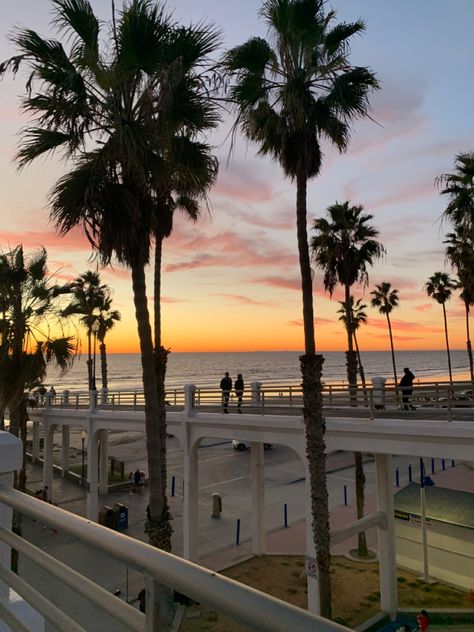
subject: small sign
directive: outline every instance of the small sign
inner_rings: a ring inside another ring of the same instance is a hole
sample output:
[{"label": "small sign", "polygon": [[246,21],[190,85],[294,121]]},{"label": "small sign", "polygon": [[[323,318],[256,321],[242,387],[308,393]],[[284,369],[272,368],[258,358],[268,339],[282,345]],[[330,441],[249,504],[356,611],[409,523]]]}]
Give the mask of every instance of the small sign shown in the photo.
[{"label": "small sign", "polygon": [[[422,525],[422,521],[421,516],[410,514],[409,519],[410,524],[417,527],[421,527]],[[429,518],[425,518],[426,529],[431,529],[433,525],[432,526],[432,522]]]},{"label": "small sign", "polygon": [[317,579],[319,578],[317,563],[316,559],[311,557],[305,556],[305,574],[310,577]]}]

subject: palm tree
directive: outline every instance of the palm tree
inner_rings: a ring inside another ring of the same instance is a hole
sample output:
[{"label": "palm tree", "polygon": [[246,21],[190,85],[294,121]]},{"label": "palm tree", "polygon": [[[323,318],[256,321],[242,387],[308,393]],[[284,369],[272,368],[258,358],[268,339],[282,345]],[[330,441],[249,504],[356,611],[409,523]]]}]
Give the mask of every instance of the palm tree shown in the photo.
[{"label": "palm tree", "polygon": [[436,182],[441,189],[441,195],[446,195],[449,199],[448,204],[443,214],[444,218],[448,219],[455,225],[459,225],[472,230],[474,223],[474,152],[465,152],[457,155],[455,159],[455,169],[454,173],[442,174],[436,178]]},{"label": "palm tree", "polygon": [[350,319],[352,324],[354,343],[358,361],[359,372],[364,391],[365,394],[366,390],[366,386],[365,373],[363,367],[356,333],[360,326],[367,323],[366,304],[362,303],[362,299],[357,299],[356,302],[351,294],[348,305],[345,301],[339,301],[341,307],[337,312],[342,315],[338,318],[343,322],[346,330]]},{"label": "palm tree", "polygon": [[474,386],[474,367],[469,321],[470,311],[470,307],[474,305],[474,239],[469,237],[465,229],[461,225],[456,225],[454,231],[447,234],[444,243],[447,244],[446,249],[446,257],[449,261],[456,272],[459,280],[458,289],[461,289],[460,297],[464,304],[465,308],[466,342],[469,364],[471,381]]},{"label": "palm tree", "polygon": [[435,272],[428,280],[424,287],[425,290],[428,296],[433,298],[438,303],[442,305],[443,313],[445,336],[450,384],[452,385],[452,371],[450,354],[446,308],[445,304],[450,298],[453,290],[457,289],[457,283],[447,273],[439,272]]},{"label": "palm tree", "polygon": [[[75,346],[72,337],[66,335],[52,336],[51,329],[58,328],[62,332],[61,302],[64,295],[72,292],[69,284],[60,285],[54,282],[48,272],[47,263],[47,253],[43,248],[26,256],[21,245],[9,252],[0,253],[0,409],[9,408],[10,414],[10,432],[21,438],[23,442],[24,458],[26,453],[26,432],[28,419],[25,393],[40,384],[45,377],[47,365],[53,363],[65,372],[72,362]],[[26,481],[25,458],[15,484],[19,490],[25,491]]]},{"label": "palm tree", "polygon": [[371,307],[378,308],[379,314],[385,314],[387,321],[389,333],[395,388],[398,384],[394,347],[392,330],[390,318],[390,314],[394,308],[398,307],[399,303],[399,299],[398,290],[392,287],[389,282],[383,282],[380,284],[376,284],[376,289],[370,292],[373,297],[371,300]]},{"label": "palm tree", "polygon": [[[368,284],[368,269],[385,251],[382,245],[376,238],[379,233],[369,222],[373,219],[373,215],[363,213],[363,205],[351,206],[347,200],[343,203],[337,203],[327,208],[328,219],[319,218],[314,221],[313,228],[315,233],[311,240],[310,245],[315,262],[324,272],[323,280],[325,289],[332,295],[338,282],[344,287],[344,304],[351,307],[350,296],[351,287],[356,283]],[[350,308],[345,322],[347,335],[348,350],[346,354],[348,381],[352,392],[357,386],[357,358],[353,346],[353,335],[354,329],[352,311]]]},{"label": "palm tree", "polygon": [[[171,519],[166,494],[166,426],[164,392],[157,384],[153,335],[149,316],[144,268],[149,261],[151,240],[163,209],[163,173],[171,139],[168,123],[173,131],[172,138],[182,136],[194,142],[198,133],[216,124],[215,108],[207,99],[203,69],[219,41],[217,33],[205,25],[180,27],[158,6],[150,0],[132,0],[111,23],[107,40],[88,0],[54,0],[54,22],[67,37],[68,51],[59,41],[42,39],[36,32],[25,29],[14,35],[20,54],[0,65],[0,73],[26,65],[30,70],[28,86],[35,85],[35,91],[27,91],[23,106],[35,116],[36,126],[26,129],[18,156],[21,167],[46,153],[62,149],[66,158],[72,161],[72,170],[57,182],[51,193],[52,217],[61,235],[81,224],[102,263],[107,264],[114,258],[131,269],[133,295],[140,345],[144,393],[150,499],[146,528],[151,543],[165,550],[171,550]],[[160,590],[161,603],[155,602],[162,627],[172,618],[169,595]],[[179,93],[181,101],[181,123],[177,124],[172,106]],[[194,117],[186,118],[186,106]],[[193,120],[198,108],[200,120]]]},{"label": "palm tree", "polygon": [[107,390],[108,384],[107,357],[105,339],[107,334],[121,319],[120,311],[111,309],[111,298],[109,295],[105,300],[97,319],[98,325],[97,338],[99,342],[99,349],[101,360],[101,368],[102,388]]},{"label": "palm tree", "polygon": [[93,332],[94,324],[98,319],[98,317],[108,291],[108,287],[100,282],[100,273],[89,270],[83,274],[76,278],[72,285],[73,300],[63,311],[64,316],[80,315],[80,321],[86,329],[87,337],[88,357],[87,361],[88,381],[88,385],[89,391],[96,390],[92,351],[92,339],[96,334]]},{"label": "palm tree", "polygon": [[348,146],[351,121],[367,115],[369,93],[378,87],[376,78],[367,68],[351,66],[349,59],[349,43],[352,37],[365,29],[362,22],[335,24],[335,11],[326,11],[325,0],[264,0],[259,13],[267,25],[271,42],[257,36],[227,52],[224,63],[231,82],[229,93],[238,113],[236,124],[249,139],[257,143],[260,155],[269,155],[279,163],[285,175],[296,183],[296,223],[302,293],[305,353],[300,357],[304,398],[303,408],[312,495],[313,532],[319,573],[320,610],[323,616],[330,618],[331,612],[329,520],[325,462],[324,423],[322,414],[321,381],[323,358],[316,354],[311,269],[307,233],[307,182],[320,173],[322,161],[321,139],[325,138],[343,152]]},{"label": "palm tree", "polygon": [[[350,307],[350,289],[356,283],[368,284],[368,268],[385,253],[382,244],[376,240],[379,231],[369,224],[374,216],[363,213],[363,205],[352,206],[347,202],[333,204],[327,209],[328,219],[319,218],[314,221],[313,228],[315,232],[310,244],[315,262],[324,272],[323,282],[326,290],[332,295],[338,282],[344,287],[345,305]],[[347,371],[351,400],[355,405],[357,401],[357,356],[353,346],[354,329],[352,309],[348,309],[346,323],[348,349],[346,353],[347,363]],[[365,479],[361,452],[354,453],[355,463],[357,517],[363,518],[365,501],[364,497]],[[368,557],[368,550],[364,531],[358,534],[358,554],[362,557]]]}]

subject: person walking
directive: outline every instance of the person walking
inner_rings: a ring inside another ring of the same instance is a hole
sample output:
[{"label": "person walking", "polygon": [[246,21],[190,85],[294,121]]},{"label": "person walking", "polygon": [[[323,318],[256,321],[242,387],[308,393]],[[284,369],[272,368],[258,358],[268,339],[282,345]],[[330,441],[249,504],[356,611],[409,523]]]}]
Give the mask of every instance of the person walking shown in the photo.
[{"label": "person walking", "polygon": [[244,383],[242,374],[239,373],[236,380],[234,384],[234,388],[238,401],[237,408],[238,406],[238,413],[242,413],[241,407],[242,405],[242,398],[244,390]]},{"label": "person walking", "polygon": [[223,410],[224,413],[228,413],[228,405],[229,401],[230,393],[232,389],[232,381],[230,377],[228,372],[225,372],[225,376],[221,379],[220,386],[222,392]]},{"label": "person walking", "polygon": [[415,377],[409,368],[404,368],[404,374],[399,382],[399,386],[402,391],[402,396],[403,408],[406,410],[415,410],[414,406],[410,404],[410,397],[413,392],[413,384]]}]

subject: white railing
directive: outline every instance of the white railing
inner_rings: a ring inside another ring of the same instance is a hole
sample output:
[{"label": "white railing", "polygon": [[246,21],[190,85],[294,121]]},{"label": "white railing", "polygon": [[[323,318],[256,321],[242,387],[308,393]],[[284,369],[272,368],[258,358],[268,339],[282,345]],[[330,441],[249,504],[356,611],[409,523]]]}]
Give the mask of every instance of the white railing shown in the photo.
[{"label": "white railing", "polygon": [[[197,565],[36,499],[0,484],[0,502],[13,509],[38,521],[44,522],[79,541],[95,548],[145,575],[215,610],[256,631],[287,632],[292,629],[301,632],[335,632],[349,629],[312,614]],[[5,529],[0,529],[0,540],[13,547],[65,584],[72,588],[132,631],[154,630],[152,622],[146,619],[154,609],[147,608],[148,614],[144,615],[131,606],[38,548]],[[5,567],[0,567],[0,578],[28,602],[46,619],[62,632],[84,632],[84,628],[61,610],[60,605],[54,604]]]},{"label": "white railing", "polygon": [[[411,412],[413,406],[421,412],[436,411],[438,417],[452,418],[454,413],[473,410],[474,404],[471,382],[424,382],[415,384],[408,407],[404,406],[403,398],[405,394],[402,389],[391,384],[380,388],[358,384],[356,389],[348,387],[347,383],[324,385],[322,395],[324,410],[331,411],[350,408],[352,413],[356,407],[361,414],[365,408],[368,417],[372,418],[384,412],[404,411],[407,407]],[[144,397],[143,390],[109,390],[105,395],[99,391],[95,394],[87,392],[66,392],[51,399],[48,394],[36,402],[36,406],[49,405],[56,407],[78,409],[90,407],[91,398],[95,398],[94,407],[111,410],[119,409],[144,410]],[[259,385],[257,389],[247,389],[242,398],[242,408],[260,413],[294,410],[301,411],[303,404],[303,394],[301,385],[276,384],[269,386]],[[222,408],[224,399],[219,388],[195,387],[194,408]],[[181,408],[185,406],[185,388],[166,390],[166,404],[173,408]],[[232,391],[229,400],[230,410],[237,409],[238,397]]]}]

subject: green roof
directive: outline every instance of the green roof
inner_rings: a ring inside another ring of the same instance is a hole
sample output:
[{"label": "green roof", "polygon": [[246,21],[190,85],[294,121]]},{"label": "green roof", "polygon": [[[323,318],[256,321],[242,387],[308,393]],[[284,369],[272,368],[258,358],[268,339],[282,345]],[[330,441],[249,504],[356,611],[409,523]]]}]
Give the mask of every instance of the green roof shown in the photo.
[{"label": "green roof", "polygon": [[[430,519],[451,524],[470,529],[474,529],[474,493],[465,492],[436,486],[425,487],[426,507],[426,517]],[[395,516],[405,520],[411,515],[421,518],[420,495],[420,486],[416,483],[412,483],[396,493],[394,501],[395,509]]]}]

